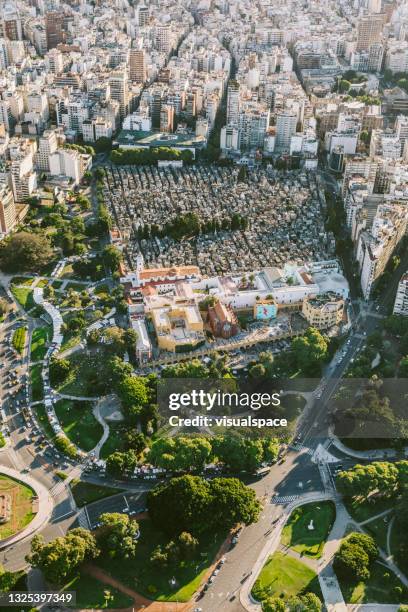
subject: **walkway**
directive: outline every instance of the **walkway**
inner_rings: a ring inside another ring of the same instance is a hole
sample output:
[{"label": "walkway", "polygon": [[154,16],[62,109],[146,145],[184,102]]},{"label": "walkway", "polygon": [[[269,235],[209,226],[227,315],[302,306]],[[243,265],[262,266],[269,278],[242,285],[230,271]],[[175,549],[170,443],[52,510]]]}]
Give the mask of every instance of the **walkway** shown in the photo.
[{"label": "walkway", "polygon": [[104,444],[109,437],[110,429],[108,425],[105,420],[100,413],[100,402],[98,401],[94,406],[93,410],[93,414],[96,420],[100,423],[103,428],[103,434],[101,438],[98,443],[92,451],[97,459],[99,459],[100,452]]},{"label": "walkway", "polygon": [[2,465],[0,468],[0,473],[16,480],[32,488],[38,498],[38,512],[30,523],[23,529],[19,532],[11,536],[0,541],[0,549],[10,546],[32,535],[42,527],[51,517],[53,509],[53,500],[48,491],[43,485],[33,478],[14,469]]}]

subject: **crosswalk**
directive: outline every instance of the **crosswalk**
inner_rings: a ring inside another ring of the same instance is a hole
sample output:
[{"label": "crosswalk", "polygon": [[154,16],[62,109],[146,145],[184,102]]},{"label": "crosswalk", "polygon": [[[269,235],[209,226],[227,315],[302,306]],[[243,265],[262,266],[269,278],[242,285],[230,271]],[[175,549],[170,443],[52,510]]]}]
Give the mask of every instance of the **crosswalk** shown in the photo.
[{"label": "crosswalk", "polygon": [[84,466],[76,466],[69,472],[66,479],[56,483],[50,490],[51,496],[56,497],[63,492],[66,486],[73,480],[80,477],[83,467]]},{"label": "crosswalk", "polygon": [[292,495],[288,496],[274,496],[272,499],[272,503],[275,504],[280,505],[284,505],[292,502],[299,498],[299,495]]},{"label": "crosswalk", "polygon": [[77,518],[80,527],[84,528],[85,529],[89,529],[89,522],[88,517],[84,508],[82,508],[79,512]]},{"label": "crosswalk", "polygon": [[303,451],[307,454],[311,456],[314,454],[314,449],[309,448],[304,446],[303,444],[298,444],[300,443],[292,445],[293,450],[298,451],[298,452]]},{"label": "crosswalk", "polygon": [[66,486],[65,482],[63,481],[57,483],[50,489],[50,493],[52,497],[57,497],[59,494],[63,492]]}]

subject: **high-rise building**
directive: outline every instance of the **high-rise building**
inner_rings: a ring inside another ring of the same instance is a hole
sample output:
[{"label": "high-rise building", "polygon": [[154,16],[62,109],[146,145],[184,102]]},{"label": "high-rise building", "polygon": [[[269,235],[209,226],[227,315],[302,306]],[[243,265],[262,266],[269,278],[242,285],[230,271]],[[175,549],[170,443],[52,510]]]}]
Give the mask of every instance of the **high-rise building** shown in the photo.
[{"label": "high-rise building", "polygon": [[47,54],[45,59],[48,67],[49,71],[54,74],[58,74],[62,72],[63,68],[63,58],[62,53],[58,50],[54,48]]},{"label": "high-rise building", "polygon": [[156,49],[160,52],[167,54],[171,51],[170,31],[170,27],[167,23],[166,25],[158,25],[156,28],[155,39],[155,43]]},{"label": "high-rise building", "polygon": [[49,50],[56,47],[59,44],[64,42],[65,38],[65,34],[63,28],[63,24],[64,20],[61,12],[51,11],[45,14],[45,24],[47,44],[47,49]]},{"label": "high-rise building", "polygon": [[20,17],[17,11],[11,6],[2,7],[2,11],[4,10],[2,17],[3,35],[10,40],[22,40],[22,26]]},{"label": "high-rise building", "polygon": [[174,107],[167,105],[162,105],[160,112],[160,131],[168,133],[172,133],[174,130]]},{"label": "high-rise building", "polygon": [[49,172],[50,168],[49,163],[50,154],[51,155],[57,150],[58,146],[57,138],[55,131],[51,130],[46,130],[43,134],[39,139],[38,148],[36,153],[34,157],[35,164],[38,169],[45,172]]},{"label": "high-rise building", "polygon": [[296,113],[291,111],[284,111],[277,114],[276,123],[276,149],[282,151],[290,151],[290,142],[292,137],[296,132],[297,120],[298,118]]},{"label": "high-rise building", "polygon": [[369,50],[371,45],[381,42],[381,38],[384,24],[384,14],[380,13],[378,14],[373,14],[360,17],[357,28],[357,37],[356,50],[357,52]]},{"label": "high-rise building", "polygon": [[121,121],[128,114],[129,110],[129,96],[128,77],[126,71],[122,70],[119,70],[112,72],[109,78],[110,94],[111,99],[119,102],[120,114]]},{"label": "high-rise building", "polygon": [[129,56],[129,74],[131,82],[141,83],[145,83],[147,79],[147,74],[145,58],[145,53],[143,49],[131,48]]},{"label": "high-rise building", "polygon": [[5,182],[0,182],[0,234],[7,235],[13,228],[16,222],[16,210],[15,203],[12,191],[9,187]]},{"label": "high-rise building", "polygon": [[228,85],[227,94],[227,124],[232,124],[237,125],[239,116],[239,101],[240,87],[238,82],[234,80],[231,80]]},{"label": "high-rise building", "polygon": [[138,8],[137,14],[138,18],[138,23],[139,27],[143,27],[147,25],[149,17],[149,12],[148,8],[144,5],[140,5]]},{"label": "high-rise building", "polygon": [[394,314],[399,315],[408,316],[408,273],[404,273],[399,282],[395,299],[393,311]]}]

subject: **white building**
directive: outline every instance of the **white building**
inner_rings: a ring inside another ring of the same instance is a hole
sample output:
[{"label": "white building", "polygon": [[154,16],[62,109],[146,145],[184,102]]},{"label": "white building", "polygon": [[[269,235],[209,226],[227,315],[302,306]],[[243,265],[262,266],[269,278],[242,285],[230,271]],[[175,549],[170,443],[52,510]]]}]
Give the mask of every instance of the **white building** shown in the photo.
[{"label": "white building", "polygon": [[80,182],[84,174],[92,165],[92,159],[90,155],[82,154],[75,150],[67,149],[58,149],[55,153],[51,155],[49,159],[50,173],[53,176],[61,176],[71,178],[76,185]]},{"label": "white building", "polygon": [[394,314],[399,315],[408,316],[408,273],[405,273],[401,278],[398,285],[393,311]]}]

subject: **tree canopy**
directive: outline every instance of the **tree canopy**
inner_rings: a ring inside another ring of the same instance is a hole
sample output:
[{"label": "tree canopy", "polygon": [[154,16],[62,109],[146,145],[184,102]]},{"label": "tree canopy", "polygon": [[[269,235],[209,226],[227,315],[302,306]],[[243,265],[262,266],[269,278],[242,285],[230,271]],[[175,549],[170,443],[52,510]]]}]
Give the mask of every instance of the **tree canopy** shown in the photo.
[{"label": "tree canopy", "polygon": [[0,250],[0,265],[3,270],[10,273],[19,272],[38,271],[50,262],[54,255],[50,242],[45,235],[29,233],[30,232],[22,231],[12,235],[2,242]]}]

